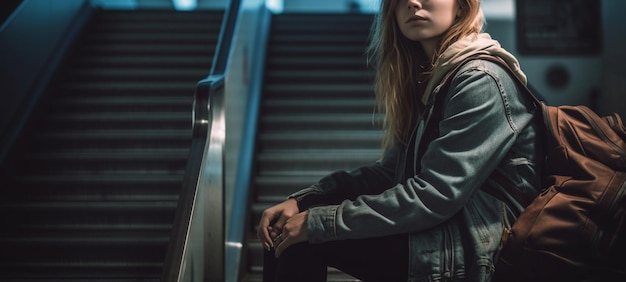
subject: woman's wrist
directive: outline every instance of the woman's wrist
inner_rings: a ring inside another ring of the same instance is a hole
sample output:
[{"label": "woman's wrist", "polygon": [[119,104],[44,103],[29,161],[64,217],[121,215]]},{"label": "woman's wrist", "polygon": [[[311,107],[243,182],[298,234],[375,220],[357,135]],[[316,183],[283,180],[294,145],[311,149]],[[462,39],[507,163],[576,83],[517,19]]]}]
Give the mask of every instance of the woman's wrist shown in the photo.
[{"label": "woman's wrist", "polygon": [[289,197],[289,200],[294,200],[298,209],[298,212],[301,212],[307,210],[304,206],[303,208],[301,201],[307,194],[305,194],[301,195],[292,197]]}]

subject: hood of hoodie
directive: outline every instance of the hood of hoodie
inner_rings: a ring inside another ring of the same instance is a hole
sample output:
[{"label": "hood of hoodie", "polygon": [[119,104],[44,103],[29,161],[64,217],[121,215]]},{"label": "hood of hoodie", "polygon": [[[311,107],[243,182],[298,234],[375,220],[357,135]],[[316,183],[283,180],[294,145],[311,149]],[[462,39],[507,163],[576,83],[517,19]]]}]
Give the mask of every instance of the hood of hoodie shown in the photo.
[{"label": "hood of hoodie", "polygon": [[517,77],[526,85],[527,80],[525,75],[522,71],[516,58],[506,50],[502,48],[498,41],[492,39],[490,35],[486,33],[473,34],[461,39],[454,43],[441,54],[434,64],[433,71],[427,85],[421,102],[426,105],[428,103],[433,90],[441,81],[447,73],[450,70],[467,58],[471,56],[480,54],[497,56],[504,60],[514,72]]}]

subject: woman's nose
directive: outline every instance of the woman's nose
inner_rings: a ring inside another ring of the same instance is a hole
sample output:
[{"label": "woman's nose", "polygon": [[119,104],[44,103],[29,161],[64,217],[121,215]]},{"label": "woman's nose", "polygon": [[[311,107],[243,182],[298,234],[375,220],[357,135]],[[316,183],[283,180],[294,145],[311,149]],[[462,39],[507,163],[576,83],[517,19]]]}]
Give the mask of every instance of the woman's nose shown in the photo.
[{"label": "woman's nose", "polygon": [[416,9],[414,10],[418,10],[422,9],[422,5],[421,1],[415,0],[409,0],[408,3],[407,7],[409,10]]}]

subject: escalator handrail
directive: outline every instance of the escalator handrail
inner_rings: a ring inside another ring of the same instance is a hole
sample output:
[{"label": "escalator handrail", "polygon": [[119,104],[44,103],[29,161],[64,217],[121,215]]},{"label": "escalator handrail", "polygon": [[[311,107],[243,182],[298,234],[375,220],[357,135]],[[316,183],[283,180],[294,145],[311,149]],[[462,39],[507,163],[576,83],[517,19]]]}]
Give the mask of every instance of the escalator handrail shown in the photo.
[{"label": "escalator handrail", "polygon": [[210,75],[225,75],[226,69],[230,55],[231,48],[235,35],[235,31],[237,24],[241,4],[241,0],[231,0],[222,23],[219,36],[214,59],[213,62]]},{"label": "escalator handrail", "polygon": [[206,79],[198,83],[194,99],[193,114],[193,130],[191,146],[186,169],[175,215],[164,265],[161,281],[182,281],[182,279],[185,255],[188,250],[189,242],[189,232],[193,217],[193,211],[197,201],[198,183],[202,168],[203,157],[206,146],[207,140],[210,136],[213,121],[214,111],[211,105],[211,98],[218,96],[215,94],[223,90],[224,82],[223,77],[215,76]]},{"label": "escalator handrail", "polygon": [[[172,228],[172,232],[165,259],[161,281],[181,281],[184,274],[185,258],[189,244],[188,240],[193,219],[193,211],[197,204],[198,186],[202,168],[205,161],[205,151],[207,147],[207,141],[212,141],[212,136],[214,117],[222,114],[223,108],[214,104],[216,100],[223,101],[224,75],[228,62],[241,2],[240,0],[232,0],[226,11],[222,23],[212,67],[208,77],[198,82],[194,96],[193,115],[192,142],[187,166]],[[220,255],[221,261],[211,263],[217,268],[218,276],[223,276],[224,262],[223,255]],[[224,212],[222,207],[221,215],[216,215],[222,218],[216,227],[224,238]],[[223,170],[223,164],[220,160],[218,164],[204,164],[209,166],[216,165],[218,170]],[[220,248],[217,252],[223,254],[223,239]],[[221,183],[223,191],[223,179],[216,179],[216,183]],[[223,147],[223,144],[210,144],[209,147],[219,146]],[[216,174],[220,178],[223,174]],[[223,148],[218,148],[221,153]],[[218,130],[224,131],[223,127]]]},{"label": "escalator handrail", "polygon": [[225,253],[226,265],[225,281],[240,281],[240,277],[246,272],[244,257],[244,245],[248,231],[247,218],[250,208],[249,204],[251,179],[253,168],[257,130],[257,122],[261,100],[266,55],[269,37],[272,14],[265,6],[260,6],[256,12],[258,17],[255,23],[254,38],[250,46],[255,46],[255,50],[249,57],[249,75],[247,103],[245,111],[241,141],[239,152],[238,165],[235,173],[236,177],[230,201],[231,215],[227,222],[226,249]]}]

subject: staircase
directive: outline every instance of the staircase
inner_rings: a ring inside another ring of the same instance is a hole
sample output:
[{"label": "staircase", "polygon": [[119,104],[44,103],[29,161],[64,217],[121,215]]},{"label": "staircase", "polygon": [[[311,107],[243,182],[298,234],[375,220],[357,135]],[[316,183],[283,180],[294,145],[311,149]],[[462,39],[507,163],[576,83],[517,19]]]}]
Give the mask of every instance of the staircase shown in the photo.
[{"label": "staircase", "polygon": [[[380,157],[381,135],[378,118],[374,116],[375,104],[372,82],[372,72],[367,65],[365,51],[373,16],[358,14],[282,14],[273,16],[271,27],[265,73],[263,93],[259,118],[254,180],[251,189],[252,197],[250,227],[247,241],[248,251],[248,272],[243,281],[261,281],[263,249],[255,234],[263,210],[286,199],[289,194],[309,186],[330,172],[341,169],[347,170],[372,163]],[[329,281],[355,281],[355,279],[334,269],[329,269]]]},{"label": "staircase", "polygon": [[208,75],[224,11],[181,12],[166,10],[143,10],[121,11],[102,10],[97,12],[76,43],[64,65],[58,72],[10,158],[2,167],[0,184],[0,281],[158,281],[162,271],[191,141],[191,120],[193,95],[197,81]]}]

